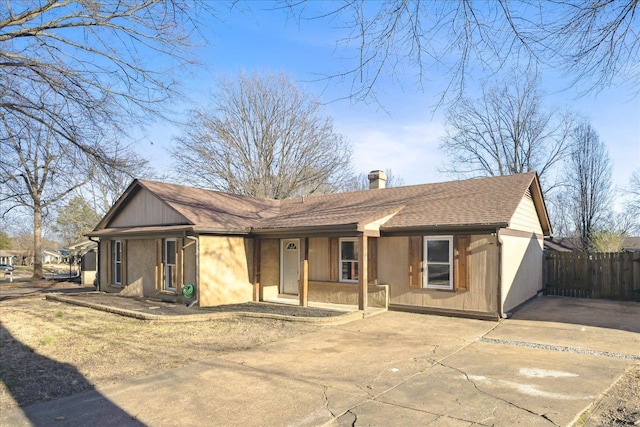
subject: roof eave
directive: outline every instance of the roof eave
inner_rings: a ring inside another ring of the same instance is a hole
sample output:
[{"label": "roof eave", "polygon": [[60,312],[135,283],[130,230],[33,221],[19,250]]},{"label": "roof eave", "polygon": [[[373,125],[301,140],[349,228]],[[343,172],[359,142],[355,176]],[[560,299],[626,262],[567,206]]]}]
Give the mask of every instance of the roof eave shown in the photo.
[{"label": "roof eave", "polygon": [[498,229],[507,227],[508,223],[501,223],[479,224],[454,224],[430,225],[386,227],[380,227],[381,235],[403,235],[423,233],[445,234],[452,233],[461,233],[465,232],[469,233],[476,232],[494,232]]}]

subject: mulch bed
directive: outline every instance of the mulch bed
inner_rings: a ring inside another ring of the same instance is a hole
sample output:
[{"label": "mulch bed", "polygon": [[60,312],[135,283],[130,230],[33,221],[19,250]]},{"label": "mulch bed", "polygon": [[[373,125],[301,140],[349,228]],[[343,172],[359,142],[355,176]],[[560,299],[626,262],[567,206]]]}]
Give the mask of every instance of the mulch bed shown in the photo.
[{"label": "mulch bed", "polygon": [[259,303],[251,303],[232,304],[210,307],[187,306],[182,304],[161,301],[153,299],[140,297],[127,297],[95,292],[65,296],[78,300],[121,309],[162,316],[178,316],[228,312],[243,312],[284,315],[296,317],[315,318],[333,317],[346,314],[346,312],[309,307],[302,307],[293,305],[263,302]]}]

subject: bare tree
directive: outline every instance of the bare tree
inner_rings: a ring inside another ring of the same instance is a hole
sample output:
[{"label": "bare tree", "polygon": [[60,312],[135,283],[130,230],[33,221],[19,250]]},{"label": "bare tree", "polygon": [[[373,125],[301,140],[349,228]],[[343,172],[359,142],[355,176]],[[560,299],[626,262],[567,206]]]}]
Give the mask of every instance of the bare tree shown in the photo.
[{"label": "bare tree", "polygon": [[[369,189],[370,184],[368,174],[364,173],[359,173],[361,174],[354,175],[347,181],[344,184],[338,191],[343,192],[364,190]],[[385,171],[386,178],[385,187],[389,188],[393,187],[397,187],[405,185],[404,180],[393,172],[391,169],[387,168]]]},{"label": "bare tree", "polygon": [[[123,123],[130,123],[161,112],[165,101],[176,96],[177,80],[175,71],[184,69],[191,61],[188,55],[191,37],[197,24],[192,18],[202,7],[196,2],[177,0],[106,0],[96,1],[52,0],[40,1],[33,0],[14,2],[7,0],[0,17],[0,115],[9,114],[41,122],[58,135],[97,157],[101,155],[77,137],[78,119],[94,129],[121,129]],[[43,95],[57,94],[57,102]],[[60,98],[65,100],[64,108],[60,108]]]},{"label": "bare tree", "polygon": [[[97,138],[102,138],[100,134],[94,135],[94,141],[90,145],[87,131],[78,127],[78,135],[82,134],[84,141],[81,147],[56,131],[54,121],[46,125],[46,120],[54,120],[49,113],[43,111],[36,120],[21,115],[7,114],[0,116],[0,146],[2,153],[0,160],[0,199],[3,209],[0,215],[4,216],[16,209],[26,210],[33,218],[34,279],[42,278],[42,246],[43,222],[57,205],[89,182],[99,168],[105,174],[113,168],[126,167],[126,160],[96,166],[94,153],[98,153],[102,159],[116,159],[110,147]],[[57,114],[61,114],[67,104],[63,100],[53,111]],[[57,99],[54,94],[51,99]]]},{"label": "bare tree", "polygon": [[189,120],[183,127],[183,135],[177,138],[173,150],[176,171],[185,179],[196,185],[238,194],[280,199],[312,193],[332,191],[350,176],[350,145],[333,128],[332,120],[323,114],[322,106],[315,96],[297,87],[283,74],[253,75],[240,74],[236,79],[218,78],[218,91],[213,93],[207,106],[194,109]]},{"label": "bare tree", "polygon": [[624,191],[629,198],[625,204],[626,214],[633,219],[629,227],[630,231],[640,232],[640,169],[637,169],[632,175],[629,181],[629,185]]},{"label": "bare tree", "polygon": [[440,147],[449,157],[448,166],[443,167],[444,171],[460,176],[482,176],[507,175],[532,171],[537,171],[544,185],[545,193],[556,184],[547,175],[568,153],[570,142],[570,115],[544,108],[537,79],[528,74],[520,78],[514,77],[495,85],[482,87],[482,96],[477,99],[462,98],[449,109],[447,119],[447,130]]},{"label": "bare tree", "polygon": [[571,208],[571,215],[577,235],[582,238],[583,245],[587,248],[594,232],[600,229],[606,229],[611,217],[612,186],[611,179],[611,164],[606,146],[597,133],[587,121],[574,129],[573,136],[573,148],[565,169],[567,190]]},{"label": "bare tree", "polygon": [[468,81],[477,75],[478,69],[493,75],[507,67],[529,68],[537,64],[544,64],[566,72],[573,77],[575,84],[587,84],[589,89],[607,87],[617,76],[623,82],[639,87],[640,71],[636,65],[640,60],[640,41],[638,5],[638,0],[607,1],[595,0],[574,0],[541,2],[537,0],[474,2],[470,0],[448,1],[420,0],[388,0],[373,2],[362,0],[345,0],[338,2],[324,2],[325,7],[314,7],[318,4],[297,0],[284,0],[284,7],[297,21],[324,19],[345,35],[335,42],[349,52],[356,49],[347,68],[328,77],[336,79],[352,79],[351,96],[359,100],[375,97],[375,86],[379,79],[408,71],[417,77],[420,86],[445,71],[449,78],[443,97],[450,91],[456,97],[463,94]]}]

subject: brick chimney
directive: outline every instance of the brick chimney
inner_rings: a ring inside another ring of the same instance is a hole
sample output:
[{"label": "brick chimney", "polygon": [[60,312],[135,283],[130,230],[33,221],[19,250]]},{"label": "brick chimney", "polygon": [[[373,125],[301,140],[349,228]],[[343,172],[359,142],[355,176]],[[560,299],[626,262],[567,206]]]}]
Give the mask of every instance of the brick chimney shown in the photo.
[{"label": "brick chimney", "polygon": [[369,184],[369,188],[371,189],[386,188],[386,183],[387,177],[384,171],[379,170],[375,170],[368,173]]}]

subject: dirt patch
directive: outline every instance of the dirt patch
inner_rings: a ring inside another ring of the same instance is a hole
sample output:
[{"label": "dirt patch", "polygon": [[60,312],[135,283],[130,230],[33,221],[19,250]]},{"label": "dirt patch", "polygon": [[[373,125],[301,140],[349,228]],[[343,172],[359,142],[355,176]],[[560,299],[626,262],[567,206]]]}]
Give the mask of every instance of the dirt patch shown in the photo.
[{"label": "dirt patch", "polygon": [[46,300],[41,296],[6,300],[0,304],[0,412],[16,406],[24,406],[41,401],[55,399],[101,386],[155,373],[160,370],[175,368],[230,352],[246,349],[316,330],[319,327],[311,324],[268,319],[251,319],[247,318],[184,323],[178,324],[142,321],[84,307]]},{"label": "dirt patch", "polygon": [[616,426],[636,426],[640,425],[640,364],[637,364],[626,372],[613,386],[598,399],[587,412],[585,412],[575,424],[576,427]]}]

